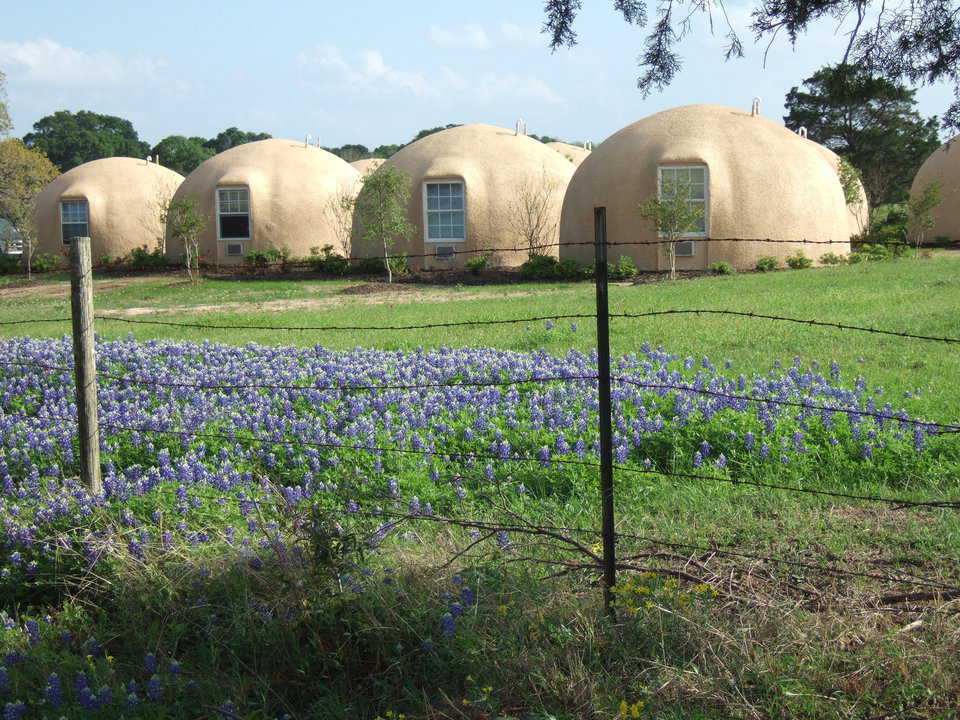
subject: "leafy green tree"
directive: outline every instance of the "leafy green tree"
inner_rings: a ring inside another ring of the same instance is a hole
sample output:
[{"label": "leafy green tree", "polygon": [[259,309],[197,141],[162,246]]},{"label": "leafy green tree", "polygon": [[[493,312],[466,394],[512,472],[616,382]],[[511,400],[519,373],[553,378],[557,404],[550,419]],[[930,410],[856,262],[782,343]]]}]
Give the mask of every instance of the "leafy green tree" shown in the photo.
[{"label": "leafy green tree", "polygon": [[4,72],[0,71],[0,137],[7,135],[12,128],[12,122],[8,110],[6,99],[6,91],[5,87],[6,81]]},{"label": "leafy green tree", "polygon": [[182,175],[187,175],[207,159],[213,156],[213,150],[205,146],[206,139],[198,137],[186,137],[178,135],[173,135],[165,138],[152,148],[151,154],[167,167],[174,170]]},{"label": "leafy green tree", "polygon": [[942,183],[938,181],[925,185],[919,195],[910,195],[907,201],[908,226],[913,232],[916,251],[919,257],[919,250],[925,239],[926,232],[934,227],[935,223],[933,211],[942,201],[941,193]]},{"label": "leafy green tree", "polygon": [[373,157],[367,147],[361,144],[347,144],[339,147],[327,148],[328,151],[340,157],[347,162],[353,162],[362,159]]},{"label": "leafy green tree", "polygon": [[272,139],[271,135],[267,133],[258,133],[242,131],[235,127],[231,127],[219,133],[216,137],[206,141],[204,145],[216,154],[223,152],[233,147],[247,143],[261,140]]},{"label": "leafy green tree", "polygon": [[199,203],[195,200],[172,200],[167,206],[162,218],[166,226],[170,238],[182,244],[184,251],[184,261],[191,284],[197,284],[200,278],[199,269],[199,246],[201,236],[210,219],[207,215],[199,210]]},{"label": "leafy green tree", "polygon": [[130,121],[118,117],[82,110],[74,114],[69,111],[63,110],[42,118],[33,125],[33,131],[22,138],[27,146],[41,151],[63,172],[89,161],[102,158],[120,156],[141,158],[149,154],[150,148],[148,144],[140,140]]},{"label": "leafy green tree", "polygon": [[17,139],[0,140],[0,217],[5,218],[23,240],[22,256],[29,279],[31,272],[32,259],[35,252],[37,231],[34,218],[33,205],[36,197],[46,184],[58,175],[57,169],[42,152],[29,148]]},{"label": "leafy green tree", "polygon": [[[807,29],[820,22],[839,25],[849,39],[839,63],[861,68],[894,82],[929,85],[944,81],[953,82],[956,99],[944,115],[945,127],[960,129],[960,20],[955,0],[914,0],[910,2],[887,3],[883,0],[754,0],[749,29],[761,47],[769,47],[781,32],[795,49]],[[614,0],[614,8],[628,24],[651,27],[638,60],[641,73],[636,84],[644,95],[668,86],[682,67],[682,60],[676,45],[691,32],[690,18],[695,10],[706,14],[711,34],[717,26],[726,37],[725,58],[744,57],[743,44],[727,15],[726,0],[691,0],[689,9],[681,2],[652,3],[645,0]],[[542,31],[549,36],[549,47],[554,50],[575,45],[577,40],[574,24],[583,0],[546,0],[544,6],[545,20]]]},{"label": "leafy green tree", "polygon": [[660,184],[658,197],[647,200],[637,208],[641,217],[652,221],[660,237],[666,241],[664,247],[670,262],[670,280],[676,279],[676,244],[684,239],[685,235],[702,227],[703,211],[702,203],[690,202],[692,194],[690,183],[666,181]]},{"label": "leafy green tree", "polygon": [[864,70],[847,65],[823,67],[803,82],[804,90],[795,87],[787,94],[785,124],[792,129],[806,128],[810,139],[825,145],[858,169],[871,205],[899,202],[905,199],[914,176],[920,165],[939,145],[937,118],[924,119],[916,112],[915,91]]},{"label": "leafy green tree", "polygon": [[359,232],[364,244],[371,247],[378,246],[383,248],[384,262],[388,276],[388,282],[392,282],[392,265],[389,258],[389,252],[398,240],[407,240],[412,236],[414,229],[407,219],[407,205],[410,195],[411,180],[409,176],[394,167],[384,167],[377,172],[364,176],[362,180],[362,189],[356,201],[355,217],[359,227]]},{"label": "leafy green tree", "polygon": [[371,153],[372,157],[388,159],[405,146],[401,144],[393,144],[389,145],[381,145],[373,149]]}]

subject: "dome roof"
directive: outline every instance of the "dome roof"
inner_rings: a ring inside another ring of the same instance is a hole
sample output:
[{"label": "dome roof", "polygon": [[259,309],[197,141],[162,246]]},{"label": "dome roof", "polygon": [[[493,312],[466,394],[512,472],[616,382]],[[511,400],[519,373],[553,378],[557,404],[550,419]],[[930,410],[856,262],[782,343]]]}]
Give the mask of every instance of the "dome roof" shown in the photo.
[{"label": "dome roof", "polygon": [[[423,181],[429,179],[460,179],[464,182],[466,197],[466,249],[481,249],[485,247],[524,247],[524,242],[511,218],[522,193],[536,190],[546,192],[545,215],[549,225],[549,243],[556,244],[562,198],[575,167],[567,159],[541,142],[507,129],[484,124],[469,124],[448,129],[429,135],[403,148],[386,161],[382,167],[393,167],[408,175],[412,180],[408,219],[419,230],[403,252],[418,254],[431,251],[432,243],[425,249],[423,238]],[[509,264],[524,262],[527,252],[497,253],[496,261]]]},{"label": "dome roof", "polygon": [[68,199],[86,199],[88,206],[88,231],[95,260],[103,254],[119,257],[142,245],[152,248],[163,238],[164,231],[160,219],[163,204],[171,197],[184,178],[178,173],[155,163],[149,163],[142,159],[123,157],[110,157],[84,163],[55,178],[38,195],[35,206],[40,251],[58,253],[64,250],[60,232],[60,201]]},{"label": "dome roof", "polygon": [[[641,219],[636,209],[643,201],[657,197],[658,166],[706,165],[708,234],[711,239],[829,240],[839,243],[835,246],[807,247],[798,243],[702,243],[696,257],[686,258],[678,267],[707,268],[711,262],[728,261],[739,267],[752,267],[759,255],[771,255],[784,258],[799,250],[815,257],[826,251],[849,252],[847,211],[837,174],[820,151],[785,127],[763,117],[731,107],[715,105],[688,105],[653,114],[620,130],[594,149],[578,168],[565,197],[560,242],[573,243],[593,240],[593,207],[606,206],[609,242],[654,241],[657,235],[650,220]],[[664,265],[657,245],[624,247],[641,268],[656,269]],[[593,257],[590,246],[561,247],[561,255],[589,263]]]},{"label": "dome roof", "polygon": [[376,171],[386,160],[382,158],[366,158],[349,163],[353,167],[362,175]]},{"label": "dome roof", "polygon": [[[267,139],[233,147],[205,161],[186,177],[174,198],[197,201],[200,210],[211,218],[201,239],[201,254],[210,259],[224,259],[218,247],[215,198],[217,188],[246,187],[249,191],[250,239],[243,251],[286,248],[295,257],[307,256],[312,248],[332,244],[341,252],[345,251],[343,240],[333,228],[329,218],[332,202],[340,192],[357,193],[360,174],[341,158],[322,149],[291,140]],[[183,251],[170,242],[168,252],[177,255]]]},{"label": "dome roof", "polygon": [[935,182],[941,182],[940,194],[941,202],[931,213],[934,219],[934,227],[924,232],[928,243],[939,237],[947,237],[953,242],[960,242],[960,134],[936,150],[920,167],[911,186],[911,195],[917,196],[922,195],[926,187]]},{"label": "dome roof", "polygon": [[576,166],[579,166],[589,155],[591,151],[579,146],[563,142],[556,141],[547,143],[545,145],[558,152],[565,157]]}]

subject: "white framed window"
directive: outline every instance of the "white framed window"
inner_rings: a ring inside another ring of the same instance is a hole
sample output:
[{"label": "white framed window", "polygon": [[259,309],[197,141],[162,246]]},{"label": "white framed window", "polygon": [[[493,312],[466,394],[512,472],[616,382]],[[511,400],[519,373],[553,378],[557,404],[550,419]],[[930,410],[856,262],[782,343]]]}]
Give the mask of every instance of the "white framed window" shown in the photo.
[{"label": "white framed window", "polygon": [[245,187],[223,187],[217,189],[218,235],[219,240],[249,240],[251,236],[250,231],[250,216],[249,189]]},{"label": "white framed window", "polygon": [[63,244],[70,246],[74,237],[89,237],[88,208],[87,199],[74,199],[60,201],[61,236]]},{"label": "white framed window", "polygon": [[[683,194],[689,206],[699,206],[703,209],[697,226],[683,233],[680,237],[689,238],[704,238],[708,236],[709,228],[709,173],[706,165],[671,165],[658,167],[658,194],[661,199],[670,199],[668,195]],[[695,243],[691,240],[676,243],[675,247],[676,255],[680,257],[692,257],[695,253]]]},{"label": "white framed window", "polygon": [[462,242],[466,240],[465,221],[466,217],[464,183],[458,180],[424,181],[423,193],[425,242]]}]

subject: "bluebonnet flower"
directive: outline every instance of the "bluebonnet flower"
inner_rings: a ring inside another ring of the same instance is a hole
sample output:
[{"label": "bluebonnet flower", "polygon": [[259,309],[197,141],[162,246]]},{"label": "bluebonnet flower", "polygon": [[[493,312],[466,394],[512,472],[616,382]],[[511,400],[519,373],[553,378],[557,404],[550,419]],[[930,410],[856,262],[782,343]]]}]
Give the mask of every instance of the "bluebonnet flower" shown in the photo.
[{"label": "bluebonnet flower", "polygon": [[158,664],[156,655],[152,653],[147,653],[144,657],[143,666],[146,672],[151,675],[157,671]]},{"label": "bluebonnet flower", "polygon": [[5,666],[0,665],[0,692],[5,692],[9,690],[10,684],[10,680],[8,672]]},{"label": "bluebonnet flower", "polygon": [[441,618],[441,629],[444,636],[448,638],[452,636],[456,631],[456,623],[454,616],[451,612],[445,612]]},{"label": "bluebonnet flower", "polygon": [[696,451],[693,456],[692,462],[694,467],[699,468],[703,466],[703,457],[700,451]]},{"label": "bluebonnet flower", "polygon": [[162,685],[158,675],[152,675],[147,684],[146,692],[147,696],[152,702],[157,702],[162,699],[163,693]]},{"label": "bluebonnet flower", "polygon": [[17,701],[15,702],[9,702],[5,704],[4,711],[3,720],[21,720],[26,712],[26,705],[21,701]]},{"label": "bluebonnet flower", "polygon": [[715,464],[717,467],[722,469],[726,467],[727,463],[727,460],[724,454],[721,453],[715,460]]},{"label": "bluebonnet flower", "polygon": [[49,704],[54,708],[58,707],[62,704],[63,700],[62,684],[59,676],[55,673],[51,673],[47,681],[44,691],[44,697]]}]

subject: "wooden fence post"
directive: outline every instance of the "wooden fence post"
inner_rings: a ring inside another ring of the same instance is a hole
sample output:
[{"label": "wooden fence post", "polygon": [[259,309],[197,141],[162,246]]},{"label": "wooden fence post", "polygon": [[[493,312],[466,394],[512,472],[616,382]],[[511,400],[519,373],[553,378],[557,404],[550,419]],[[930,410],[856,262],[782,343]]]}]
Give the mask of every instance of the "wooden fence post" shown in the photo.
[{"label": "wooden fence post", "polygon": [[97,494],[102,491],[95,349],[91,250],[89,237],[73,237],[71,252],[71,299],[77,411],[81,473],[81,479],[91,492]]}]

